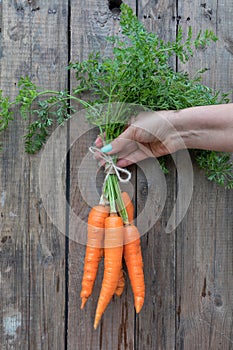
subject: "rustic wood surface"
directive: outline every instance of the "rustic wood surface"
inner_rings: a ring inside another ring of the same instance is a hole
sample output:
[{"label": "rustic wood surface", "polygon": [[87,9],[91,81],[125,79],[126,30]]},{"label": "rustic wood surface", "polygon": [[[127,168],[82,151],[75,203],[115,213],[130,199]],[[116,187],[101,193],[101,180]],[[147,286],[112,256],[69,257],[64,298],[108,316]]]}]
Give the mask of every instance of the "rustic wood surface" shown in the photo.
[{"label": "rustic wood surface", "polygon": [[[170,166],[168,175],[166,178],[166,201],[162,215],[154,226],[142,238],[144,266],[150,266],[149,270],[145,268],[146,293],[145,304],[140,314],[137,318],[136,328],[139,335],[137,338],[137,349],[172,349],[175,342],[176,309],[175,298],[175,236],[173,231],[170,235],[164,231],[172,211],[175,202],[176,188],[176,176],[174,167]],[[173,4],[169,1],[150,1],[142,2],[138,8],[138,16],[144,23],[148,30],[157,32],[163,40],[174,40],[176,35],[176,12],[175,1]],[[158,191],[162,184],[154,169],[153,174],[157,180],[153,189],[154,184],[148,184],[143,171],[145,167],[152,167],[152,164],[141,164],[142,169],[138,168],[137,175],[137,213],[141,212],[149,198],[153,198],[159,202],[151,203],[155,216],[158,211],[158,205],[162,203],[159,199]],[[176,61],[172,60],[171,64],[176,70]],[[153,190],[153,195],[150,194]]]},{"label": "rustic wood surface", "polygon": [[[50,220],[43,208],[39,187],[39,174],[40,154],[30,157],[25,153],[22,138],[26,131],[27,122],[22,120],[15,109],[15,121],[5,135],[1,160],[1,233],[0,253],[1,275],[1,322],[0,337],[1,349],[63,349],[65,341],[65,236],[60,233]],[[40,86],[46,88],[63,89],[67,88],[67,73],[64,69],[68,61],[67,29],[68,23],[68,7],[66,1],[47,1],[5,1],[1,3],[2,11],[1,68],[1,87],[5,93],[13,97],[18,90],[17,84],[20,77],[28,75]],[[52,179],[56,174],[56,164],[54,160],[54,169],[49,175]],[[64,140],[66,146],[66,136]]]},{"label": "rustic wood surface", "polygon": [[[173,221],[169,221],[179,189],[176,167],[168,156],[169,173],[166,177],[166,192],[162,192],[164,181],[157,164],[146,162],[130,169],[133,174],[130,186],[140,223],[140,215],[146,204],[154,207],[155,217],[162,210],[161,216],[142,237],[142,245],[145,271],[146,289],[145,305],[139,315],[135,314],[131,289],[127,277],[125,290],[121,298],[113,298],[97,330],[93,331],[93,322],[103,271],[103,263],[99,270],[93,294],[84,310],[80,310],[80,294],[85,247],[77,241],[73,227],[74,214],[85,222],[91,205],[83,195],[84,189],[91,190],[93,185],[89,175],[93,170],[87,158],[87,176],[81,179],[83,162],[96,135],[96,129],[90,130],[80,120],[79,129],[73,120],[59,135],[59,148],[50,149],[50,166],[42,169],[43,151],[35,156],[25,155],[22,138],[26,131],[27,121],[22,120],[15,109],[15,120],[4,134],[0,173],[0,348],[4,350],[12,349],[87,350],[130,349],[140,350],[175,349],[212,350],[233,349],[232,319],[233,307],[233,267],[232,263],[233,245],[233,191],[223,189],[207,181],[204,172],[198,169],[193,159],[194,185],[192,199],[184,219],[171,231],[167,232],[168,221],[175,226],[181,209],[178,202]],[[105,37],[119,32],[119,16],[117,10],[110,11],[108,1],[102,0],[61,0],[0,1],[0,88],[13,98],[17,92],[17,82],[21,76],[29,75],[35,83],[44,88],[64,89],[75,87],[75,78],[64,69],[69,60],[76,61],[87,58],[89,52],[96,48],[103,55],[108,53],[110,44],[105,42]],[[203,83],[226,92],[232,89],[233,63],[233,8],[230,0],[202,2],[183,1],[145,1],[127,0],[128,4],[135,10],[148,29],[158,32],[163,39],[170,40],[175,38],[178,23],[186,30],[190,24],[195,32],[207,28],[213,30],[220,39],[205,50],[199,50],[186,66],[170,61],[176,70],[186,69],[192,74],[199,68],[207,67],[208,71],[203,75]],[[51,211],[61,224],[57,225],[46,210],[46,206],[42,199],[41,186],[47,186],[46,178],[51,179],[50,190],[56,193],[62,163],[64,198],[60,202],[51,203]],[[175,160],[177,166],[185,168],[183,152],[177,152]],[[101,188],[102,173],[97,173],[97,191]],[[146,181],[145,171],[157,180]],[[77,229],[77,236],[82,234],[81,224]],[[153,223],[154,218],[152,214],[146,220]],[[188,189],[189,184],[184,182],[183,187]],[[68,157],[63,159],[69,149]],[[165,205],[161,208],[164,199]]]},{"label": "rustic wood surface", "polygon": [[[178,349],[229,349],[233,349],[232,326],[233,297],[231,292],[233,285],[232,246],[233,219],[232,215],[233,201],[233,191],[227,191],[207,181],[200,170],[195,165],[194,170],[194,189],[192,199],[186,216],[177,229],[177,286],[176,291],[178,314],[176,345]],[[191,59],[186,68],[192,74],[197,69],[207,67],[208,71],[203,75],[203,81],[208,85],[226,92],[231,91],[233,80],[232,32],[233,26],[232,20],[233,6],[227,1],[218,2],[214,0],[201,3],[194,9],[192,1],[179,2],[178,9],[182,26],[185,32],[190,24],[195,35],[200,30],[208,29],[214,31],[218,37],[217,43],[213,43],[207,49],[201,50]],[[180,65],[179,69],[185,68]]]}]

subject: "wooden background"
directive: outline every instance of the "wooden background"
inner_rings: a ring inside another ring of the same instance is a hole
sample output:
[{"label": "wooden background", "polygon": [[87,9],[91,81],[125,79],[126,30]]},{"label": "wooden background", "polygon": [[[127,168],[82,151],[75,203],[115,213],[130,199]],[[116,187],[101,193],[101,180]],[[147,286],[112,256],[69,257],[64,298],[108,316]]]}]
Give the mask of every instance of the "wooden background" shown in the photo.
[{"label": "wooden background", "polygon": [[[85,310],[81,312],[79,297],[85,247],[69,239],[69,222],[64,222],[66,236],[59,231],[47,215],[40,194],[38,169],[42,152],[34,156],[25,155],[22,139],[28,122],[22,120],[15,109],[15,120],[4,135],[0,172],[1,181],[0,190],[0,335],[1,349],[47,349],[51,350],[122,349],[173,349],[202,350],[233,349],[233,234],[233,193],[207,181],[203,172],[194,165],[194,189],[191,202],[185,218],[172,233],[166,233],[165,228],[176,200],[177,186],[176,169],[171,165],[167,180],[167,201],[161,217],[153,227],[142,239],[146,284],[146,295],[145,304],[139,316],[135,314],[131,290],[128,282],[122,297],[111,302],[98,329],[93,331],[93,319],[101,281],[102,265],[93,295]],[[35,83],[45,88],[63,89],[75,86],[75,81],[65,68],[69,60],[75,61],[84,59],[92,49],[99,49],[103,55],[109,50],[104,38],[119,31],[119,21],[117,11],[109,11],[108,0],[1,0],[0,5],[0,84],[5,93],[13,97],[17,92],[17,83],[21,76],[29,75]],[[208,71],[204,74],[204,84],[225,91],[232,89],[233,64],[233,5],[231,0],[202,0],[170,0],[142,1],[128,0],[128,4],[132,6],[146,26],[167,40],[175,39],[178,23],[186,30],[190,24],[196,33],[201,29],[212,29],[220,39],[206,49],[198,51],[188,65],[184,67],[174,61],[174,68],[178,70],[186,69],[191,73],[200,68],[207,67]],[[73,209],[85,219],[89,209],[79,193],[76,172],[76,163],[82,159],[89,144],[93,142],[93,135],[88,135],[82,143],[73,146],[65,170],[66,174],[65,191]],[[142,210],[147,199],[148,186],[140,169],[132,168],[133,174],[132,186],[138,212]],[[56,179],[56,161],[50,177]],[[66,137],[69,142],[69,126]],[[64,138],[64,147],[69,147]],[[66,214],[68,219],[69,207]]]}]

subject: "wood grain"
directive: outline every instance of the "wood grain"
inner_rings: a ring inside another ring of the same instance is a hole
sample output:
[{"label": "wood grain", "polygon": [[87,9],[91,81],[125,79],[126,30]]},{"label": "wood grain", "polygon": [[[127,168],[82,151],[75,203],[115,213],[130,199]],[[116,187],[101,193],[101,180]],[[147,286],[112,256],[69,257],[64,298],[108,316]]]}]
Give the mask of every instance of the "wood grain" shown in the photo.
[{"label": "wood grain", "polygon": [[[147,219],[153,222],[153,218],[162,208],[164,196],[166,200],[164,209],[152,227],[142,238],[143,255],[146,286],[146,295],[145,304],[137,319],[136,337],[137,341],[136,349],[173,349],[175,338],[175,320],[176,316],[175,293],[175,263],[175,233],[166,234],[166,227],[175,202],[176,190],[176,181],[175,168],[170,157],[169,175],[164,178],[160,172],[158,167],[151,171],[151,177],[154,178],[154,183],[146,178],[143,172],[144,166],[153,168],[151,164],[153,160],[143,166],[142,170],[139,168],[137,172],[137,212],[140,213],[144,208],[147,201],[151,202],[147,210],[151,217]],[[148,30],[156,32],[162,39],[166,41],[175,39],[176,31],[176,6],[174,2],[168,1],[146,1],[139,4],[139,17],[145,24]],[[166,185],[163,193],[162,189],[163,187],[160,177],[164,179]],[[175,59],[172,59],[170,63],[175,68]]]},{"label": "wood grain", "polygon": [[215,0],[211,0],[207,2],[204,1],[194,5],[192,1],[179,1],[178,12],[180,18],[179,22],[185,33],[190,25],[191,26],[195,37],[200,30],[203,32],[207,29],[212,31],[218,38],[217,42],[212,42],[205,48],[198,49],[188,63],[184,66],[180,64],[180,69],[187,69],[191,76],[198,70],[203,68],[207,68],[207,70],[203,75],[203,83],[217,90],[220,90],[224,92],[231,92],[230,97],[232,101],[232,82],[231,78],[233,73],[233,61],[232,57],[233,53],[232,28],[232,19],[233,9],[231,4],[227,0],[219,2]]},{"label": "wood grain", "polygon": [[[0,341],[2,349],[19,348],[28,348],[29,344],[29,340],[28,336],[30,315],[29,270],[30,249],[29,224],[29,174],[30,168],[29,161],[29,157],[25,154],[22,139],[26,124],[15,111],[15,122],[4,135],[0,169],[1,175],[1,222],[0,267],[1,275],[0,288],[1,292],[0,327]],[[28,43],[23,44],[23,39],[30,37],[28,17],[24,22],[15,6],[10,6],[5,1],[2,5],[2,15],[5,20],[2,29],[2,35],[1,46],[2,50],[1,61],[1,74],[0,83],[5,95],[9,95],[12,99],[16,95],[17,73],[20,66],[24,66],[28,67]]]},{"label": "wood grain", "polygon": [[[1,333],[0,341],[2,349],[49,349],[53,343],[53,349],[62,349],[65,342],[64,318],[65,312],[65,238],[56,228],[47,216],[40,196],[39,175],[40,154],[35,156],[29,156],[24,152],[23,136],[26,131],[27,122],[23,121],[16,108],[14,114],[15,121],[6,133],[3,147],[4,151],[1,161],[1,194],[2,198],[1,221]],[[65,69],[68,58],[66,34],[67,22],[67,6],[65,2],[47,1],[40,1],[24,2],[16,1],[2,4],[2,14],[4,21],[2,32],[1,86],[5,93],[13,97],[18,92],[17,85],[19,77],[29,75],[34,82],[44,88],[65,89],[67,82],[67,73]],[[55,169],[47,175],[52,179],[56,173]]]},{"label": "wood grain", "polygon": [[[95,332],[93,326],[94,317],[103,275],[103,261],[100,267],[92,296],[89,299],[84,310],[80,310],[80,297],[81,285],[85,252],[85,246],[74,241],[70,241],[69,248],[69,306],[68,349],[75,349],[79,341],[79,349],[108,349],[113,347],[119,349],[133,349],[134,345],[134,310],[131,290],[126,286],[124,293],[120,299],[114,297],[107,309],[104,315],[100,325]],[[110,11],[108,7],[108,3],[104,1],[92,1],[88,0],[84,5],[79,1],[72,1],[71,14],[71,30],[72,34],[71,45],[71,58],[72,62],[81,60],[86,58],[91,51],[95,50],[99,50],[102,56],[109,54],[110,45],[104,38],[119,32],[119,20],[117,14]],[[76,141],[71,150],[71,191],[70,195],[71,207],[75,208],[77,215],[87,221],[90,206],[85,201],[87,200],[84,189],[88,190],[93,177],[87,167],[86,171],[83,175],[87,179],[80,189],[77,177],[77,171],[80,167],[80,163],[88,152],[88,147],[93,144],[97,133],[93,130],[85,134]],[[71,86],[75,86],[75,80],[72,76],[71,82]],[[103,181],[103,177],[100,173],[99,184]],[[129,4],[134,7],[134,1],[130,1]],[[98,197],[93,204],[97,204]],[[79,10],[74,11],[74,7]],[[91,198],[95,198],[95,194]]]},{"label": "wood grain", "polygon": [[[232,289],[232,251],[233,247],[232,236],[233,223],[232,219],[233,195],[232,190],[226,190],[206,180],[204,172],[198,169],[193,158],[194,170],[194,187],[192,200],[185,218],[177,229],[177,303],[179,311],[177,319],[177,348],[182,349],[231,349],[233,345],[232,330],[232,310],[233,306]],[[220,3],[216,1],[203,2],[193,6],[193,1],[178,1],[179,8],[180,23],[185,32],[188,26],[192,26],[195,36],[199,30],[210,29],[218,36],[219,40],[208,47],[195,53],[194,57],[185,66],[179,65],[179,69],[186,69],[192,74],[200,68],[207,67],[208,71],[203,76],[203,83],[213,88],[228,92],[232,87],[233,62],[231,49],[232,35],[232,7],[226,0]]]},{"label": "wood grain", "polygon": [[[49,193],[57,193],[57,175],[60,170],[60,158],[66,155],[66,142],[67,136],[65,126],[59,136],[59,149],[56,142],[50,149],[52,156],[48,162],[54,166],[48,167],[40,164],[44,149],[37,155],[30,158],[30,197],[29,201],[30,211],[29,231],[31,236],[30,251],[30,349],[50,349],[52,344],[53,349],[63,349],[65,342],[65,300],[66,296],[65,289],[65,221],[66,217],[65,206],[61,206],[62,200],[55,201],[52,194],[50,205],[54,207],[55,214],[63,218],[64,225],[61,232],[57,229],[55,220],[47,215],[41,195],[40,182],[45,181],[49,182]],[[68,74],[66,68],[68,60],[68,43],[67,39],[68,17],[68,6],[66,1],[47,1],[33,1],[34,12],[30,26],[32,43],[31,50],[31,75],[35,83],[45,89],[65,90],[68,85]]]},{"label": "wood grain", "polygon": [[[167,157],[169,174],[164,177],[155,161],[152,165],[151,160],[131,167],[132,179],[129,189],[136,207],[137,222],[140,226],[146,286],[146,300],[140,315],[135,314],[132,291],[127,276],[125,289],[121,298],[114,297],[107,309],[97,330],[93,329],[94,316],[103,274],[103,262],[101,262],[93,293],[84,310],[80,310],[80,295],[85,249],[85,225],[93,198],[98,198],[104,177],[102,170],[95,174],[97,167],[88,155],[88,147],[93,143],[98,131],[89,127],[84,120],[84,114],[80,111],[67,127],[60,128],[53,133],[55,139],[50,139],[49,148],[45,148],[35,156],[28,156],[24,150],[23,138],[29,121],[22,120],[16,107],[13,114],[15,119],[1,136],[3,144],[0,160],[0,347],[4,350],[14,349],[95,350],[122,349],[126,350],[183,349],[188,350],[205,349],[218,350],[233,349],[232,319],[233,305],[233,267],[232,263],[233,243],[233,191],[222,188],[208,181],[203,171],[198,168],[192,152],[194,181],[192,199],[182,223],[177,224],[183,202],[176,203],[178,188],[177,166],[187,178],[183,187],[188,189],[189,183],[182,152],[177,152],[174,163],[171,156]],[[108,1],[54,0],[10,1],[0,1],[0,88],[12,98],[17,94],[19,77],[29,75],[41,88],[62,89],[75,87],[75,77],[64,69],[70,58],[73,62],[85,59],[92,50],[99,50],[103,56],[110,52],[110,43],[105,41],[106,37],[119,32],[119,16],[117,10],[110,11]],[[228,91],[232,89],[233,64],[232,7],[230,0],[202,2],[194,2],[190,0],[142,1],[128,0],[128,4],[135,10],[148,29],[154,31],[165,40],[175,40],[178,23],[186,33],[189,25],[193,27],[194,36],[199,30],[211,29],[220,39],[205,49],[199,49],[189,63],[182,65],[174,58],[170,62],[174,69],[186,70],[192,75],[196,70],[205,67],[209,68],[203,76],[203,83],[213,88]],[[174,231],[167,233],[166,227],[175,205]],[[144,226],[141,215],[147,205]],[[45,196],[42,188],[49,188]],[[81,220],[76,225],[75,216]],[[68,159],[65,153],[70,149]]]}]

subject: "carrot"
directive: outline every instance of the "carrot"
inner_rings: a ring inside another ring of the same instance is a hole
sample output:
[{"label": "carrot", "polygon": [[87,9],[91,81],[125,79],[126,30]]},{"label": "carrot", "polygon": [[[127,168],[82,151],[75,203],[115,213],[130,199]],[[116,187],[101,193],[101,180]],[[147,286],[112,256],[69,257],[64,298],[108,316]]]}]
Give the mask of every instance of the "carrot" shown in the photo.
[{"label": "carrot", "polygon": [[104,231],[105,219],[109,214],[109,206],[99,205],[92,208],[89,214],[88,219],[88,234],[86,251],[84,265],[84,270],[82,282],[82,289],[80,295],[82,299],[81,309],[83,309],[86,302],[92,292],[97,273],[99,261],[100,261],[103,254],[104,235]]},{"label": "carrot", "polygon": [[[115,296],[116,294],[119,298],[122,294],[124,289],[125,284],[125,280],[124,275],[123,266],[120,271],[120,274],[118,279],[118,283],[115,291]],[[104,249],[102,249],[102,257],[104,257]]]},{"label": "carrot", "polygon": [[118,282],[121,268],[122,264],[123,246],[123,222],[121,218],[116,214],[110,214],[110,216],[105,219],[105,228],[104,251],[104,274],[100,294],[97,305],[94,324],[94,328],[96,329],[100,320],[114,293],[116,289]]},{"label": "carrot", "polygon": [[[118,279],[118,283],[115,291],[115,295],[119,297],[122,295],[124,289],[125,283],[124,273],[123,266],[120,271],[120,274]],[[104,258],[104,248],[103,251],[102,255]]]},{"label": "carrot", "polygon": [[119,298],[122,294],[124,289],[125,283],[124,273],[123,268],[121,268],[120,273],[118,280],[118,282],[115,292],[115,293]]},{"label": "carrot", "polygon": [[137,227],[133,224],[134,212],[134,207],[130,198],[127,192],[122,192],[122,198],[127,212],[130,225],[125,225],[124,230],[124,248],[123,253],[129,275],[130,280],[134,296],[134,301],[136,312],[139,313],[142,307],[144,302],[145,292],[145,288],[143,268],[143,264],[141,251],[140,240],[140,236]]},{"label": "carrot", "polygon": [[[125,206],[128,216],[128,220],[129,222],[133,222],[134,214],[134,207],[130,198],[129,194],[126,192],[122,192],[121,194],[123,202]],[[122,267],[120,274],[118,284],[115,293],[117,296],[121,296],[123,292],[125,283],[125,281],[123,272],[123,268]]]},{"label": "carrot", "polygon": [[143,263],[141,251],[140,240],[140,236],[137,228],[134,224],[124,226],[124,257],[126,264],[134,296],[134,302],[135,308],[137,313],[139,313],[142,307],[144,302],[145,292],[145,288],[143,268]]}]

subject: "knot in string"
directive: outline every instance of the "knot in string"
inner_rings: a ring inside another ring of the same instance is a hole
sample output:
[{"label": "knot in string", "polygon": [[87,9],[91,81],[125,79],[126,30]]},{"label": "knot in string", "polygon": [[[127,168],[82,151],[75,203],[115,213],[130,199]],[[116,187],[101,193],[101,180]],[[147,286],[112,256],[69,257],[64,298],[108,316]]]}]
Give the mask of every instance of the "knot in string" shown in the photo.
[{"label": "knot in string", "polygon": [[[104,182],[105,182],[109,175],[114,174],[116,174],[117,178],[118,178],[119,182],[124,183],[130,181],[131,177],[131,173],[127,169],[117,166],[114,162],[111,156],[106,154],[103,152],[101,152],[99,148],[92,146],[90,148],[89,146],[89,151],[94,154],[96,152],[98,152],[99,156],[99,158],[103,159],[106,162],[105,169],[106,176]],[[123,178],[121,174],[124,174],[128,176],[125,178]]]}]

